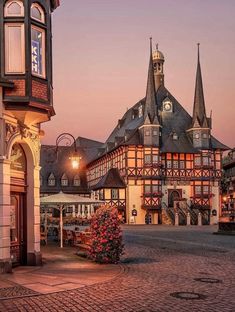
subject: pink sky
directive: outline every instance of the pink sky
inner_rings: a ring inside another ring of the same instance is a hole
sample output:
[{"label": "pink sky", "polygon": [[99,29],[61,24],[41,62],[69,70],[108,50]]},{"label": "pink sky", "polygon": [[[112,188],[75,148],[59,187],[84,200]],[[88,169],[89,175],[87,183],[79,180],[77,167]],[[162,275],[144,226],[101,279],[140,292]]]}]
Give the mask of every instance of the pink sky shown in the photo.
[{"label": "pink sky", "polygon": [[54,105],[57,115],[50,121],[42,126],[46,133],[42,143],[54,143],[57,136],[63,132],[69,132],[76,136],[82,136],[101,141],[105,140],[127,109],[132,106],[145,95],[149,52],[149,37],[153,36],[153,41],[159,43],[159,49],[165,54],[165,84],[168,89],[190,114],[192,113],[196,66],[196,43],[201,42],[201,60],[207,115],[213,110],[213,134],[220,140],[231,147],[235,146],[235,27],[235,0],[222,1],[218,0],[68,0],[61,0],[61,7],[54,12],[53,21],[54,91]]}]

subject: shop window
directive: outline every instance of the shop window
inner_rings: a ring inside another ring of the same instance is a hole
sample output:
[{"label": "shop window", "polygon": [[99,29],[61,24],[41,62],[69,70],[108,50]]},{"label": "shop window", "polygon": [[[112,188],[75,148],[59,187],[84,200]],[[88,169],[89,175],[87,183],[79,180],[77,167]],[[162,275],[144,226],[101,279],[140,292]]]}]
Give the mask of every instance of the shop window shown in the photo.
[{"label": "shop window", "polygon": [[32,63],[32,74],[38,76],[42,78],[46,78],[45,67],[45,31],[35,26],[32,26],[31,31],[31,49],[32,57],[31,55]]},{"label": "shop window", "polygon": [[53,173],[52,172],[49,176],[48,181],[48,186],[55,186],[55,177]]},{"label": "shop window", "polygon": [[79,175],[75,175],[74,177],[73,184],[75,186],[80,186],[81,184],[80,178]]},{"label": "shop window", "polygon": [[45,23],[45,15],[43,10],[41,6],[36,3],[33,3],[31,7],[31,18],[40,22]]},{"label": "shop window", "polygon": [[7,1],[5,5],[4,14],[5,17],[23,17],[24,15],[24,6],[22,1],[19,1],[16,0],[12,1]]},{"label": "shop window", "polygon": [[18,23],[8,23],[6,24],[5,25],[5,73],[8,74],[24,74],[25,72],[25,55],[24,24]]},{"label": "shop window", "polygon": [[66,175],[67,174],[63,174],[62,178],[61,179],[61,186],[68,186],[68,179]]},{"label": "shop window", "polygon": [[111,192],[111,198],[114,199],[118,199],[118,189],[112,189]]}]

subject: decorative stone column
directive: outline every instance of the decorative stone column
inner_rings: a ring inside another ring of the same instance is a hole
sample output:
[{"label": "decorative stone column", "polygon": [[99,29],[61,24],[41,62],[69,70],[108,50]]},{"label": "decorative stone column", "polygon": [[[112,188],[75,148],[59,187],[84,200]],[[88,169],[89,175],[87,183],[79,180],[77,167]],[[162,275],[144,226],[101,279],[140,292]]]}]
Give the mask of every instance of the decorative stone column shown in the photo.
[{"label": "decorative stone column", "polygon": [[89,204],[87,207],[87,218],[90,219],[91,217],[91,207]]},{"label": "decorative stone column", "polygon": [[75,205],[73,205],[72,212],[72,217],[74,218],[76,216],[75,213]]},{"label": "decorative stone column", "polygon": [[8,273],[12,271],[12,265],[10,255],[10,207],[11,203],[10,194],[10,161],[3,158],[5,157],[0,156],[0,273]]},{"label": "decorative stone column", "polygon": [[94,214],[94,206],[95,205],[91,204],[91,216],[95,215]]},{"label": "decorative stone column", "polygon": [[82,218],[85,218],[85,205],[82,205]]}]

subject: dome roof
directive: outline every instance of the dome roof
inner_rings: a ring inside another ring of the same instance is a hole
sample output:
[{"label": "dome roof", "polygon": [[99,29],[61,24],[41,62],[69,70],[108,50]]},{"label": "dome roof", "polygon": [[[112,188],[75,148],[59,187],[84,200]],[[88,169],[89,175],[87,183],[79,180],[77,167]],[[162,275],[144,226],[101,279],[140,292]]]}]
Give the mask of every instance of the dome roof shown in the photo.
[{"label": "dome roof", "polygon": [[158,46],[157,48],[154,52],[153,50],[153,60],[163,60],[164,62],[164,56],[162,52],[158,50]]}]

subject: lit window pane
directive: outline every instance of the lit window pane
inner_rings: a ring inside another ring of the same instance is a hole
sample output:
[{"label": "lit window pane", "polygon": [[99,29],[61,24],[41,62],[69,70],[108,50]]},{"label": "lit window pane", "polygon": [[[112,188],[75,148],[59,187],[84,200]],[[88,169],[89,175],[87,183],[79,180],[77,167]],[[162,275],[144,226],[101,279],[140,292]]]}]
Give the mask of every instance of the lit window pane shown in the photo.
[{"label": "lit window pane", "polygon": [[44,31],[33,27],[31,33],[32,54],[32,73],[38,76],[45,78],[45,50],[44,35],[45,35]]},{"label": "lit window pane", "polygon": [[25,57],[24,36],[24,25],[22,24],[6,24],[5,27],[5,72],[8,73],[24,73],[25,71]]},{"label": "lit window pane", "polygon": [[39,21],[43,23],[45,22],[45,17],[43,9],[36,3],[34,3],[33,5],[32,3],[31,10],[31,18],[32,18]]}]

